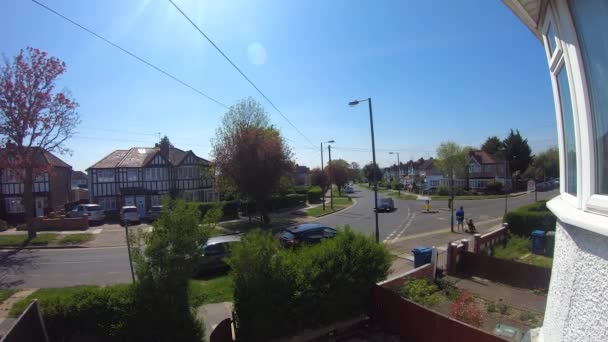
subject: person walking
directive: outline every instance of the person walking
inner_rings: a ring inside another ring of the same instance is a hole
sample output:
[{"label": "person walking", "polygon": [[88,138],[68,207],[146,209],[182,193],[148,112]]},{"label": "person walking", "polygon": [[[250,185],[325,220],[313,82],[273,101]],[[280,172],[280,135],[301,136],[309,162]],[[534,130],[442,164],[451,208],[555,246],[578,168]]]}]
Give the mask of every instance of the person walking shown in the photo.
[{"label": "person walking", "polygon": [[460,206],[460,207],[456,212],[457,226],[457,230],[460,231],[464,231],[464,211],[462,206]]}]

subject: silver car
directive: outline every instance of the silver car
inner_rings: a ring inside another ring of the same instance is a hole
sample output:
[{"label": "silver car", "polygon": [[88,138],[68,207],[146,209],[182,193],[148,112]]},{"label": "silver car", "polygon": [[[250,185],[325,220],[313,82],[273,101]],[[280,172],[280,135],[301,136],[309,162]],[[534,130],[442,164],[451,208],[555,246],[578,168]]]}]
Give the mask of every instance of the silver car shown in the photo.
[{"label": "silver car", "polygon": [[67,213],[67,216],[71,218],[82,217],[86,217],[89,222],[101,223],[105,218],[105,213],[98,204],[79,204],[71,211]]},{"label": "silver car", "polygon": [[241,235],[225,235],[221,236],[217,236],[210,238],[202,248],[202,255],[201,262],[198,269],[198,274],[216,270],[225,269],[229,267],[225,260],[230,256],[231,249],[234,244],[239,243],[241,239]]},{"label": "silver car", "polygon": [[121,222],[125,222],[130,223],[137,222],[138,224],[141,220],[137,207],[133,206],[123,206],[120,211],[120,216]]}]

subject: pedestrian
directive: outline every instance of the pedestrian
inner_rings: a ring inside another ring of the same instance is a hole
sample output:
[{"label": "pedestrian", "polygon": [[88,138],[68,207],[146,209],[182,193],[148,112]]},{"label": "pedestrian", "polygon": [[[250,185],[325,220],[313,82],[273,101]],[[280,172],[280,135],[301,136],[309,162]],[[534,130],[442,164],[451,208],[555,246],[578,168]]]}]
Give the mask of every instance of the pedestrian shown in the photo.
[{"label": "pedestrian", "polygon": [[467,221],[468,227],[468,233],[472,234],[476,234],[477,233],[476,228],[474,224],[472,219],[470,219]]},{"label": "pedestrian", "polygon": [[457,226],[457,230],[460,231],[464,231],[464,211],[462,206],[460,206],[460,207],[456,212]]},{"label": "pedestrian", "polygon": [[428,200],[425,201],[424,209],[426,212],[430,212],[430,201]]}]

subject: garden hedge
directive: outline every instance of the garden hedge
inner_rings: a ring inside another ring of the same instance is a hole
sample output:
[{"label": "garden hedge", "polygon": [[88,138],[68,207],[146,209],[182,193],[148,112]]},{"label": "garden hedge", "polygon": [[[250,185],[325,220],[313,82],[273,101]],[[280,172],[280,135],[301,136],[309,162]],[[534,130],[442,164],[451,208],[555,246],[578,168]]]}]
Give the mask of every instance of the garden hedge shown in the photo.
[{"label": "garden hedge", "polygon": [[322,189],[318,186],[313,186],[308,190],[307,195],[307,199],[309,203],[318,203],[321,201],[322,193]]},{"label": "garden hedge", "polygon": [[189,205],[193,205],[197,207],[201,213],[201,218],[203,218],[209,209],[219,204],[222,208],[223,212],[222,221],[238,219],[239,201],[221,201],[219,202],[189,202]]},{"label": "garden hedge", "polygon": [[306,246],[293,250],[280,248],[270,234],[259,232],[253,232],[244,236],[239,245],[234,247],[230,261],[234,278],[234,305],[238,339],[246,341],[265,341],[294,334],[304,329],[322,326],[343,319],[364,313],[371,289],[375,283],[386,277],[391,263],[390,254],[384,246],[376,243],[370,238],[353,232],[346,226],[335,238],[326,240],[316,245]]},{"label": "garden hedge", "polygon": [[294,188],[294,192],[297,194],[301,194],[306,195],[310,189],[312,187],[308,186],[295,186]]},{"label": "garden hedge", "polygon": [[530,237],[533,230],[555,231],[556,223],[556,217],[546,206],[546,201],[540,201],[538,202],[520,207],[513,211],[508,212],[503,220],[509,224],[509,231],[513,234],[524,237]]}]

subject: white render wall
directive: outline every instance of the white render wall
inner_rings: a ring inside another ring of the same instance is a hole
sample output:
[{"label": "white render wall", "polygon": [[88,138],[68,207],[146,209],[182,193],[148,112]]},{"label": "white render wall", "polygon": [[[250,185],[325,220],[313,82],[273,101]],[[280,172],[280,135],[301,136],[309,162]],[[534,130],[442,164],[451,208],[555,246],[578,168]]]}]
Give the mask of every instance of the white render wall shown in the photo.
[{"label": "white render wall", "polygon": [[541,336],[543,341],[559,342],[566,341],[604,342],[608,341],[608,304],[608,237],[558,221],[556,232],[556,241],[552,275]]}]

